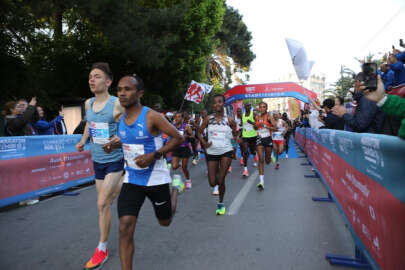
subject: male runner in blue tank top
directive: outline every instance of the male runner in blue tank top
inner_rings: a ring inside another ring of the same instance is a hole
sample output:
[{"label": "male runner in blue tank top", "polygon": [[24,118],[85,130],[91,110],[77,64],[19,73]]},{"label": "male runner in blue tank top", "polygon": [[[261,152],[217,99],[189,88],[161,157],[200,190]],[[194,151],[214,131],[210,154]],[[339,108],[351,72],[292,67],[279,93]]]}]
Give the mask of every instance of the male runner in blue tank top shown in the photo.
[{"label": "male runner in blue tank top", "polygon": [[[184,142],[183,136],[160,114],[147,107],[140,104],[140,100],[144,92],[143,81],[137,76],[125,76],[119,81],[117,89],[120,103],[125,108],[125,112],[120,122],[118,135],[111,140],[109,144],[104,146],[106,152],[122,146],[126,162],[124,182],[118,201],[118,212],[120,223],[119,227],[120,237],[120,257],[122,270],[132,270],[134,250],[134,231],[138,214],[147,196],[151,201],[160,226],[169,226],[175,213],[178,193],[184,192],[184,185],[180,179],[173,179],[171,193],[169,185],[171,178],[162,158],[164,154],[172,151]],[[170,141],[163,145],[162,131],[170,137]]]},{"label": "male runner in blue tank top", "polygon": [[99,222],[100,236],[99,243],[92,257],[85,265],[85,269],[93,269],[101,267],[108,260],[108,254],[107,243],[111,222],[111,204],[121,189],[124,164],[122,149],[118,149],[107,155],[103,150],[103,145],[109,142],[110,138],[117,134],[118,122],[124,110],[115,96],[110,96],[108,91],[113,79],[112,73],[107,63],[95,63],[92,67],[89,76],[89,84],[91,92],[96,96],[85,101],[86,117],[87,121],[82,138],[76,146],[78,151],[83,151],[84,145],[89,137],[91,138],[90,147],[95,172],[97,195],[97,203],[99,215]]}]

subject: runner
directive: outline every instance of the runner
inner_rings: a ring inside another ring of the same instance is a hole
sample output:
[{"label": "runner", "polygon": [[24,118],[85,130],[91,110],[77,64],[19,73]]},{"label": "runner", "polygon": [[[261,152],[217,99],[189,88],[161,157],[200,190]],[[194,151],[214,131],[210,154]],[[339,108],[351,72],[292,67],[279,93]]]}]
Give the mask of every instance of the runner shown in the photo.
[{"label": "runner", "polygon": [[[147,107],[141,105],[140,100],[144,92],[143,81],[137,76],[125,76],[119,81],[117,89],[120,104],[125,107],[125,113],[121,119],[119,126],[119,137],[115,136],[104,148],[107,152],[122,145],[124,150],[126,166],[125,179],[118,201],[119,228],[120,240],[120,258],[122,270],[132,270],[134,250],[134,232],[138,215],[146,197],[152,202],[157,219],[161,226],[169,226],[175,213],[177,202],[177,195],[185,189],[180,179],[174,178],[172,184],[173,189],[170,193],[171,178],[168,170],[165,166],[162,156],[168,152],[173,150],[185,140],[163,116]],[[165,133],[172,138],[164,147],[161,132]]]},{"label": "runner", "polygon": [[176,112],[174,118],[174,125],[179,132],[185,139],[183,143],[172,151],[172,159],[171,163],[174,174],[179,167],[180,160],[181,158],[182,169],[186,179],[186,188],[191,190],[192,184],[190,178],[190,174],[188,168],[188,159],[192,156],[189,144],[189,137],[192,136],[192,131],[190,126],[184,122],[183,114],[180,112]]},{"label": "runner", "polygon": [[278,130],[272,126],[270,118],[267,111],[267,103],[263,102],[259,102],[259,112],[260,114],[256,116],[256,123],[255,125],[258,133],[257,142],[257,150],[259,158],[259,182],[257,187],[260,191],[264,189],[264,159],[266,162],[266,164],[270,164],[271,161],[272,147],[273,146],[271,134],[272,134],[272,130]]},{"label": "runner", "polygon": [[279,155],[281,155],[284,149],[284,137],[288,127],[286,123],[281,119],[281,115],[277,110],[273,115],[274,121],[273,126],[277,127],[277,131],[273,131],[272,135],[275,158],[276,164],[275,169],[279,169],[280,166],[278,161]]},{"label": "runner", "polygon": [[[242,109],[238,107],[237,110],[235,121],[237,125],[237,127],[239,138],[241,137],[241,131],[243,127],[242,126]],[[242,157],[244,150],[243,146],[243,142],[242,140],[238,140],[240,141],[238,142],[241,155],[240,161],[240,165],[243,166],[244,164],[243,159],[243,155]]]},{"label": "runner", "polygon": [[[202,125],[198,131],[198,137],[206,149],[207,153],[208,167],[208,177],[210,186],[213,187],[218,184],[219,188],[219,201],[216,212],[217,215],[223,215],[227,212],[223,202],[225,191],[225,178],[233,157],[233,153],[231,141],[232,137],[237,135],[236,128],[236,124],[233,118],[225,115],[224,105],[225,101],[225,96],[216,93],[213,98],[213,108],[215,113],[208,118],[205,118]],[[204,139],[201,132],[201,131],[207,128],[208,132],[208,140]]]},{"label": "runner", "polygon": [[[255,122],[254,118],[254,114],[251,111],[251,104],[246,102],[245,107],[245,112],[242,116],[242,122],[243,130],[242,128],[243,150],[243,154],[244,165],[243,176],[245,177],[249,176],[247,166],[249,155],[249,153],[255,156],[256,154],[256,148],[257,132],[254,128]],[[257,166],[254,161],[254,166]]]},{"label": "runner", "polygon": [[196,112],[194,117],[195,118],[190,120],[189,124],[192,130],[192,136],[189,137],[189,140],[192,147],[193,152],[193,156],[192,163],[194,166],[197,165],[198,161],[198,155],[199,157],[198,150],[198,140],[196,135],[197,129],[201,123],[202,121],[201,116],[200,118],[200,113]]},{"label": "runner", "polygon": [[84,150],[84,145],[90,136],[90,148],[95,172],[97,195],[97,203],[99,215],[99,224],[100,236],[99,243],[92,257],[85,265],[85,269],[92,269],[100,267],[108,260],[108,253],[107,242],[109,234],[111,222],[111,205],[114,199],[120,191],[122,184],[122,177],[124,165],[123,154],[122,149],[116,149],[112,153],[107,155],[103,150],[103,145],[109,142],[109,138],[117,133],[118,122],[124,110],[115,96],[110,96],[108,91],[113,79],[112,73],[107,63],[95,63],[92,66],[89,76],[89,86],[91,92],[96,96],[85,101],[85,105],[87,122],[81,140],[77,143],[76,148],[79,152]]},{"label": "runner", "polygon": [[282,118],[285,123],[286,123],[287,127],[287,128],[286,132],[284,136],[285,142],[285,149],[286,157],[288,160],[288,156],[289,144],[290,138],[293,128],[292,122],[291,121],[288,117],[287,113],[283,113]]}]

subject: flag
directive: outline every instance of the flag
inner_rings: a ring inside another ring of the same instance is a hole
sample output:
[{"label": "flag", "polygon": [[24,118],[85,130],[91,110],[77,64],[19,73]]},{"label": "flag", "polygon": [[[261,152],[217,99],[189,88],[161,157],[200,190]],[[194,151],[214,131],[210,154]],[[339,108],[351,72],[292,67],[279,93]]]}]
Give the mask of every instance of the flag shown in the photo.
[{"label": "flag", "polygon": [[208,93],[206,94],[210,93],[213,87],[212,85],[209,85],[201,83],[195,82],[193,79],[187,91],[184,99],[199,104],[203,99],[205,94]]},{"label": "flag", "polygon": [[294,68],[299,79],[300,80],[307,80],[310,75],[311,70],[314,63],[314,61],[308,61],[307,58],[306,52],[303,46],[299,41],[291,39],[286,39],[287,46],[293,63]]}]

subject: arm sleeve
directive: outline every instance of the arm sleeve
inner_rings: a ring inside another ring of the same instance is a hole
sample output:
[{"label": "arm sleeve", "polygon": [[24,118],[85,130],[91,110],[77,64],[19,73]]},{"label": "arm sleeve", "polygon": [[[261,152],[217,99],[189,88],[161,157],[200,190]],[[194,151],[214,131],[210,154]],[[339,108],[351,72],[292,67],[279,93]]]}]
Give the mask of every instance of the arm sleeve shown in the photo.
[{"label": "arm sleeve", "polygon": [[382,111],[388,115],[389,115],[401,118],[405,118],[405,99],[398,96],[392,95],[387,95],[387,99],[383,106],[381,107]]},{"label": "arm sleeve", "polygon": [[356,112],[354,116],[346,113],[343,117],[346,124],[350,127],[356,132],[361,132],[365,131],[367,127],[371,124],[374,119],[377,112],[378,108],[375,103],[369,101],[363,97],[361,101],[358,106],[360,106],[359,110],[357,111]]},{"label": "arm sleeve", "polygon": [[48,122],[44,120],[38,120],[35,124],[35,128],[41,131],[45,131],[49,129],[52,125],[51,126],[51,122]]},{"label": "arm sleeve", "polygon": [[402,61],[397,61],[397,63],[393,64],[389,64],[391,70],[392,69],[394,71],[398,71],[404,68],[404,65]]}]

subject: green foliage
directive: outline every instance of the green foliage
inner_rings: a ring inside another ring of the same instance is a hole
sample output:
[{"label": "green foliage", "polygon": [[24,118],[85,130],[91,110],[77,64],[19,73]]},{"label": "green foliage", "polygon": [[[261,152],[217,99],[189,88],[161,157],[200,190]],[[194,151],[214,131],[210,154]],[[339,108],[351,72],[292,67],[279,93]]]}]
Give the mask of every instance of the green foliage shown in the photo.
[{"label": "green foliage", "polygon": [[73,98],[88,98],[91,94],[88,88],[88,72],[92,63],[104,61],[109,63],[115,75],[114,86],[122,75],[136,73],[144,79],[147,91],[143,102],[164,102],[167,107],[179,107],[186,89],[191,80],[206,81],[206,65],[210,56],[218,44],[216,33],[220,31],[225,11],[224,0],[129,0],[125,1],[103,0],[74,0],[70,1],[54,0],[32,1],[6,0],[1,2],[0,30],[0,51],[1,69],[4,80],[0,87],[0,99],[5,101],[12,98],[38,96],[39,102],[55,108],[58,102]]}]

